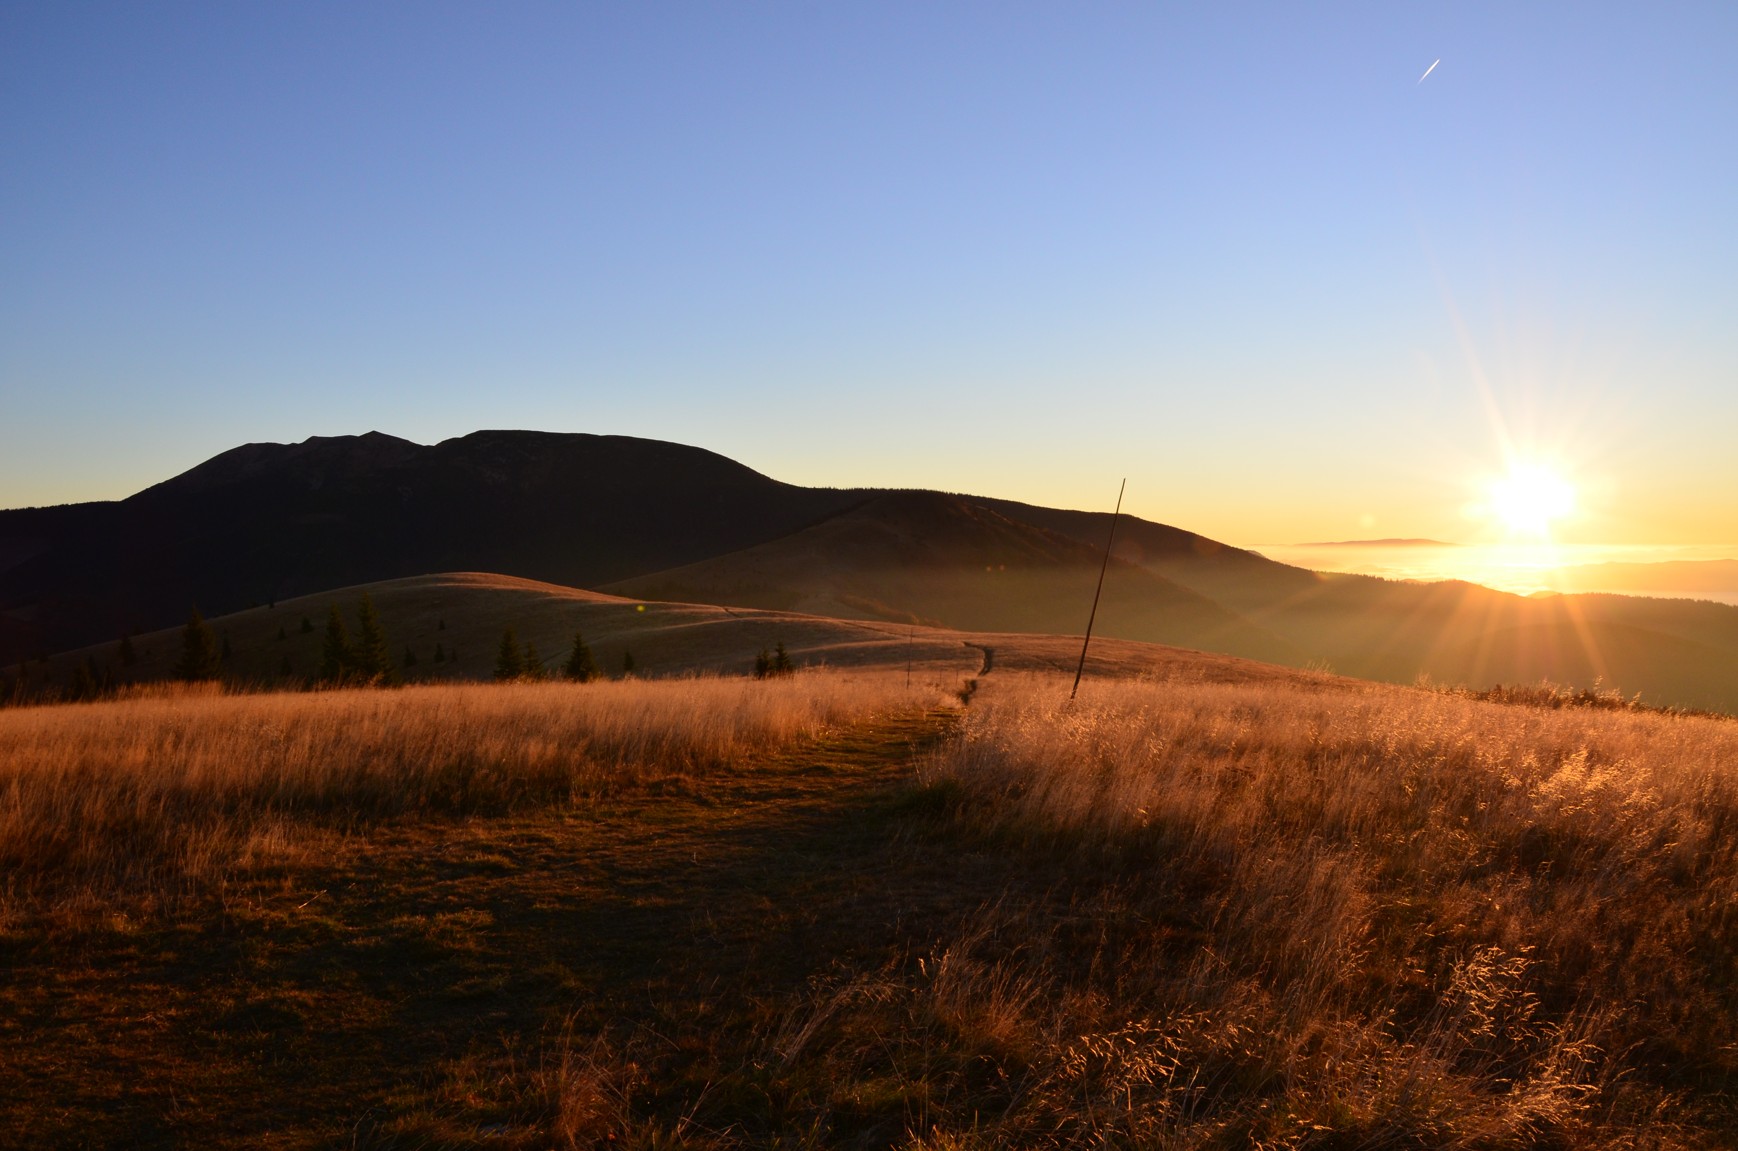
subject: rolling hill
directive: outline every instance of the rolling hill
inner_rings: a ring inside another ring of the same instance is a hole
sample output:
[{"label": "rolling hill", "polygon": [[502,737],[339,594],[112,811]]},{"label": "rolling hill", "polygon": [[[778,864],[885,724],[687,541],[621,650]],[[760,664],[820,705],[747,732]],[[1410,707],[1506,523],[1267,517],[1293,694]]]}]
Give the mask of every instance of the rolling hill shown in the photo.
[{"label": "rolling hill", "polygon": [[[855,618],[919,622],[967,630],[1066,634],[1084,631],[1103,552],[1063,535],[1004,515],[981,502],[934,492],[888,492],[803,531],[733,554],[607,585],[606,590],[648,598],[731,604]],[[1256,627],[1204,596],[1134,564],[1118,561],[1114,579],[1107,579],[1098,618],[1103,634],[1284,662],[1302,659],[1298,649]]]},{"label": "rolling hill", "polygon": [[[123,501],[0,512],[0,667],[182,623],[192,603],[211,615],[277,610],[300,595],[322,602],[332,589],[446,572],[479,572],[566,589],[596,588],[635,600],[706,604],[853,621],[859,627],[921,624],[973,632],[1069,635],[1083,630],[1111,517],[985,497],[920,491],[810,489],[782,483],[704,449],[626,437],[491,431],[424,446],[377,433],[240,447]],[[1477,687],[1538,681],[1606,686],[1652,703],[1738,711],[1738,606],[1596,594],[1524,598],[1461,582],[1417,583],[1306,571],[1172,526],[1122,517],[1096,628],[1099,636],[1228,653],[1297,666],[1324,663],[1345,674],[1407,683],[1420,676]],[[486,675],[489,655],[470,644],[453,674]],[[569,641],[567,617],[552,608],[549,657]],[[281,657],[247,674],[278,675]],[[756,640],[729,658],[751,660]]]},{"label": "rolling hill", "polygon": [[590,586],[743,548],[795,531],[864,498],[858,493],[794,487],[702,449],[629,437],[483,431],[428,447],[378,433],[239,447],[123,501],[0,512],[0,663],[177,623],[195,603],[209,615],[364,582],[452,570],[500,572],[575,586]]},{"label": "rolling hill", "polygon": [[[634,655],[635,675],[650,678],[749,673],[757,653],[783,643],[796,667],[895,668],[954,682],[991,667],[1014,670],[1074,671],[1080,652],[1080,637],[1013,632],[972,632],[920,624],[837,618],[784,611],[641,600],[486,573],[461,572],[409,577],[338,589],[215,617],[207,621],[230,650],[223,674],[238,683],[266,687],[299,687],[318,671],[326,621],[333,607],[352,629],[362,595],[370,597],[407,682],[432,683],[491,679],[503,632],[511,627],[519,644],[535,647],[546,673],[559,672],[576,632],[581,633],[605,676],[620,676],[625,653]],[[1200,682],[1296,682],[1299,673],[1269,663],[1151,643],[1095,637],[1087,669],[1092,678],[1164,675]],[[114,641],[75,649],[26,665],[27,687],[65,686],[77,667],[89,666],[118,686],[171,678],[182,650],[181,626],[139,634],[130,640],[134,662],[123,664]],[[0,672],[0,703],[14,671]]]}]

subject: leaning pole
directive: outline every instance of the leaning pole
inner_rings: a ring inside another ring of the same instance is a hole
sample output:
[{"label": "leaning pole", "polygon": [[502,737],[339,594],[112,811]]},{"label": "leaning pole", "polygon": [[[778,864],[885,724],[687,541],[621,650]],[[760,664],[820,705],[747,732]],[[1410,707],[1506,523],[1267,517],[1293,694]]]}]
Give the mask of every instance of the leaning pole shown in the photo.
[{"label": "leaning pole", "polygon": [[1112,549],[1118,519],[1120,515],[1120,505],[1126,486],[1126,476],[1121,483],[1112,519],[1103,562],[1086,630],[1076,676],[1070,694],[1070,702],[1075,699],[1083,672],[1093,626]]}]

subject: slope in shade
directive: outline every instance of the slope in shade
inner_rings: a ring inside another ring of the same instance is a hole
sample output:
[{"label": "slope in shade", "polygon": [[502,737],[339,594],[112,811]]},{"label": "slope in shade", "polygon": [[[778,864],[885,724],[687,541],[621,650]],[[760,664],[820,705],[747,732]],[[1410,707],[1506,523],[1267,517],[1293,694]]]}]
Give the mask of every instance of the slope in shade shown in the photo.
[{"label": "slope in shade", "polygon": [[[870,619],[908,620],[970,630],[1076,634],[1084,630],[1103,554],[1082,542],[1015,520],[965,498],[921,491],[886,493],[801,532],[730,555],[609,585],[607,590],[654,598],[723,603]],[[1206,598],[1150,571],[1119,560],[1107,580],[1097,625],[1102,635],[1280,660],[1295,659],[1298,652]]]},{"label": "slope in shade", "polygon": [[[193,602],[210,616],[334,587],[440,571],[492,571],[569,586],[612,586],[635,595],[792,609],[862,620],[929,620],[982,631],[1077,634],[1083,629],[1110,516],[983,498],[794,488],[703,449],[624,437],[483,431],[428,448],[381,434],[240,447],[125,501],[0,512],[0,660],[12,673],[21,659],[181,623]],[[1408,682],[1420,674],[1477,687],[1546,679],[1587,687],[1593,678],[1650,702],[1738,710],[1738,607],[1604,595],[1529,600],[1462,583],[1418,584],[1305,571],[1169,526],[1123,517],[1098,632],[1299,664],[1321,661],[1350,674]]]},{"label": "slope in shade", "polygon": [[0,661],[6,662],[181,621],[194,602],[209,616],[333,587],[444,570],[486,570],[582,587],[728,552],[785,535],[863,499],[860,493],[793,487],[702,449],[628,437],[480,431],[427,448],[377,433],[240,447],[122,502],[0,512]]}]

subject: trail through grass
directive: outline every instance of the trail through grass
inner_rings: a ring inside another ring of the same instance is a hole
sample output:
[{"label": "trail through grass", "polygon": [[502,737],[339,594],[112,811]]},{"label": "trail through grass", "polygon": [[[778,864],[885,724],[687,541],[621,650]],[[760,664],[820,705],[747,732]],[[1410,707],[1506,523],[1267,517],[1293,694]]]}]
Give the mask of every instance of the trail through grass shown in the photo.
[{"label": "trail through grass", "polygon": [[[0,1079],[11,1085],[0,1144],[23,1146],[545,1146],[569,1099],[534,1086],[552,1062],[572,1061],[574,1037],[639,1044],[667,1031],[674,1046],[720,1049],[655,1053],[663,1066],[691,1065],[698,1084],[681,1075],[634,1102],[647,1115],[678,1126],[726,1049],[777,1023],[768,1012],[836,964],[882,961],[903,920],[931,921],[934,906],[952,903],[956,862],[920,859],[888,833],[913,756],[945,733],[954,717],[943,711],[908,713],[853,726],[712,777],[670,780],[583,811],[548,809],[488,818],[422,820],[386,826],[363,839],[330,837],[330,862],[262,876],[156,922],[119,919],[75,933],[14,932],[0,943],[8,976],[0,997]],[[777,1125],[762,1099],[728,1103],[721,1124]]]},{"label": "trail through grass", "polygon": [[[293,849],[231,856],[222,867],[148,871],[185,885],[177,898],[139,899],[126,868],[85,867],[66,890],[78,914],[40,900],[62,889],[48,867],[6,902],[0,982],[0,1146],[458,1148],[999,1148],[1596,1149],[1728,1147],[1737,1125],[1738,730],[1705,717],[1528,708],[1296,672],[1102,682],[1066,704],[1068,675],[1010,672],[999,665],[967,708],[836,684],[632,688],[618,703],[662,701],[620,730],[621,706],[586,728],[691,735],[601,763],[574,739],[535,742],[572,694],[462,696],[495,726],[446,720],[449,734],[522,747],[478,802],[450,803],[441,771],[410,770],[426,802],[373,804],[379,774],[296,752],[282,761],[352,799],[311,805],[247,767],[210,772],[244,827],[282,827]],[[695,738],[751,708],[795,718],[765,740],[745,728],[702,756]],[[93,822],[85,860],[130,859],[122,821]],[[195,795],[179,767],[144,775],[175,787],[94,789],[92,796]],[[446,696],[406,694],[387,722],[416,728]],[[186,803],[143,806],[160,844]],[[46,802],[14,802],[18,828],[35,835]],[[364,728],[357,760],[401,743]]]}]

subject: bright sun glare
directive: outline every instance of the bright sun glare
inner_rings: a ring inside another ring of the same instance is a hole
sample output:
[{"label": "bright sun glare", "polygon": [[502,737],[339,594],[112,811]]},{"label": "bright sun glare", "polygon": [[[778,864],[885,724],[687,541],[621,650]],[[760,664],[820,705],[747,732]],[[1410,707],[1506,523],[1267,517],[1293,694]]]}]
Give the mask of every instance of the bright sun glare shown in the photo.
[{"label": "bright sun glare", "polygon": [[1571,512],[1575,503],[1575,489],[1557,473],[1542,465],[1518,463],[1512,466],[1507,476],[1495,481],[1489,489],[1490,507],[1512,534],[1543,540],[1549,536],[1552,523]]}]

